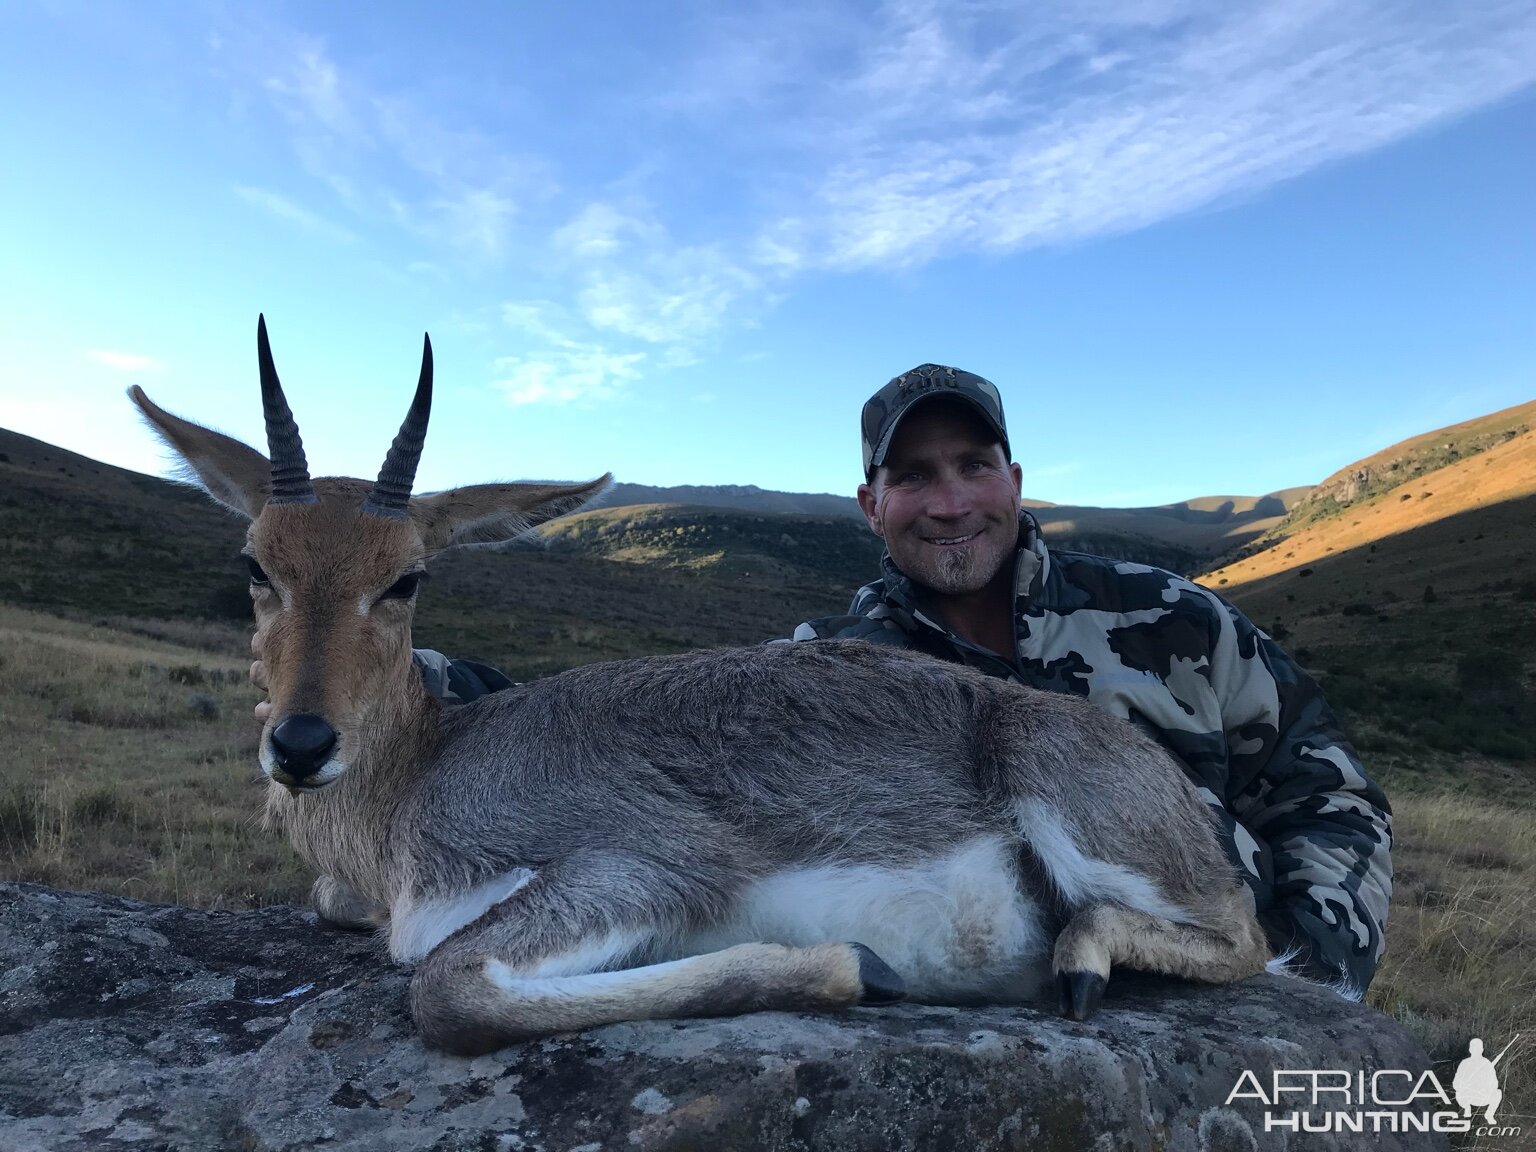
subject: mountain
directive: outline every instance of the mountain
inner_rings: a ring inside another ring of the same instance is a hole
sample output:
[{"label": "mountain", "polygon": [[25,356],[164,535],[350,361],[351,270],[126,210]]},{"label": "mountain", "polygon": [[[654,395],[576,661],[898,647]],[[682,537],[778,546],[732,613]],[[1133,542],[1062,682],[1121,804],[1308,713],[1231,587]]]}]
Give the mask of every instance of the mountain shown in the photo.
[{"label": "mountain", "polygon": [[1536,494],[1536,401],[1398,443],[1336,472],[1295,502],[1286,518],[1208,574],[1213,579],[1243,585],[1295,569],[1337,551],[1345,551],[1476,509]]},{"label": "mountain", "polygon": [[820,516],[840,516],[864,522],[854,497],[829,494],[790,493],[762,489],[754,485],[727,485],[659,487],[619,482],[590,504],[590,508],[609,508],[661,504],[733,509],[757,514],[802,514]]},{"label": "mountain", "polygon": [[1276,529],[1289,533],[1308,524],[1333,518],[1348,508],[1504,444],[1536,427],[1536,400],[1402,441],[1336,472],[1296,502],[1285,522]]},{"label": "mountain", "polygon": [[[1260,538],[1283,521],[1294,505],[1310,491],[1305,485],[1262,496],[1206,496],[1164,506],[1125,509],[1062,505],[1031,499],[1021,501],[1036,515],[1049,541],[1060,547],[1106,554],[1187,572],[1204,567],[1213,559]],[[846,518],[861,526],[865,520],[853,496],[776,492],[750,485],[684,486],[662,487],[618,483],[590,507],[594,509],[671,506],[728,509],[760,515],[785,514]]]},{"label": "mountain", "polygon": [[1200,571],[1213,560],[1266,535],[1283,522],[1295,504],[1311,491],[1304,485],[1261,496],[1208,496],[1162,506],[1123,509],[1062,505],[1037,505],[1025,500],[1041,524],[1045,537],[1053,546],[1109,555],[1184,572]]},{"label": "mountain", "polygon": [[[1290,648],[1299,661],[1322,680],[1330,700],[1348,717],[1361,745],[1391,763],[1410,765],[1467,749],[1507,760],[1536,760],[1536,482],[1536,402],[1401,442],[1339,471],[1296,505],[1290,517],[1242,553],[1198,578],[1225,595]],[[1504,769],[1482,764],[1480,783],[1497,792],[1518,783]]]},{"label": "mountain", "polygon": [[[460,549],[437,558],[417,613],[417,644],[488,661],[524,679],[594,660],[762,641],[787,635],[800,620],[843,612],[853,589],[878,573],[879,545],[865,526],[847,517],[757,516],[723,510],[638,509],[587,512],[569,527],[555,524],[547,546],[504,551]],[[113,467],[16,433],[0,429],[0,601],[95,619],[220,619],[246,623],[251,616],[241,546],[245,527],[195,488]]]}]

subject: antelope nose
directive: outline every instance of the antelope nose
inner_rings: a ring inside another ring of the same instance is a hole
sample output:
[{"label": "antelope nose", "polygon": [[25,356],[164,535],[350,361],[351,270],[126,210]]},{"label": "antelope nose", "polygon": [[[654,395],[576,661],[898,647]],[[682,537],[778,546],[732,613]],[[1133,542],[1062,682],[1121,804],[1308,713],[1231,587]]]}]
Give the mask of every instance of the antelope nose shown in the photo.
[{"label": "antelope nose", "polygon": [[272,732],[270,738],[279,768],[298,781],[315,774],[328,760],[336,742],[336,732],[322,717],[313,714],[299,713],[286,717]]}]

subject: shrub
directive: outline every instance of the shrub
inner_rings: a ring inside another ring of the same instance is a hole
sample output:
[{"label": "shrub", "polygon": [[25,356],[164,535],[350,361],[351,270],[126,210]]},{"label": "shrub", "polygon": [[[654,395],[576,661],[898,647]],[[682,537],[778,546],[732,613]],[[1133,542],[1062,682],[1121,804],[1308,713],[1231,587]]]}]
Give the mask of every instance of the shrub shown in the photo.
[{"label": "shrub", "polygon": [[217,698],[207,693],[199,692],[193,692],[187,696],[188,709],[200,720],[214,720],[220,715],[220,703]]},{"label": "shrub", "polygon": [[116,792],[112,788],[100,787],[84,793],[74,799],[70,809],[72,818],[79,824],[87,826],[100,826],[114,821],[127,814],[124,809]]}]

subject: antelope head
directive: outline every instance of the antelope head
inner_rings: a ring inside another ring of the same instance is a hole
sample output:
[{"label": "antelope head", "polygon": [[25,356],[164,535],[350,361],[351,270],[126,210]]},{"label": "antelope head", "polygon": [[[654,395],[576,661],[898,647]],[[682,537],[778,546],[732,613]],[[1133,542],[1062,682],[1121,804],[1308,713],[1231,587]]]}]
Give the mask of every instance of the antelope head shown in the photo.
[{"label": "antelope head", "polygon": [[135,386],[128,393],[147,420],[216,501],[250,521],[243,550],[272,706],[261,740],[260,762],[269,778],[297,794],[330,786],[408,718],[420,715],[427,698],[410,661],[411,625],[419,583],[432,556],[453,545],[510,539],[576,508],[608,486],[610,476],[579,484],[486,484],[413,497],[411,492],[429,418],[433,371],[430,341],[425,344],[416,394],[376,481],[310,477],[300,434],[280,386],[262,317],[258,322],[258,358],[270,460],[239,441],[165,412]]}]

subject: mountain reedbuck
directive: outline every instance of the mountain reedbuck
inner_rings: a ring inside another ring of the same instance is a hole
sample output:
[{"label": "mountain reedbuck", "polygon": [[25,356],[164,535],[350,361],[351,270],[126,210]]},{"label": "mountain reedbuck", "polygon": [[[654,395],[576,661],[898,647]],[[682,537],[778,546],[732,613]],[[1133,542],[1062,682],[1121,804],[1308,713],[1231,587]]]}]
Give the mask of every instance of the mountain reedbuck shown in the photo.
[{"label": "mountain reedbuck", "polygon": [[259,748],[271,815],[320,874],[313,893],[321,917],[345,925],[387,924],[391,957],[415,965],[409,1002],[426,1042],[459,1053],[487,1052],[514,1040],[623,1020],[849,1007],[911,998],[940,1003],[1019,1002],[1056,987],[1062,1012],[1081,1020],[1094,1010],[1114,964],[1222,983],[1264,970],[1269,950],[1199,797],[1171,756],[1137,729],[1079,698],[1037,691],[904,651],[858,642],[780,644],[590,665],[448,709],[426,692],[411,661],[411,619],[427,561],[453,545],[506,540],[580,506],[610,482],[489,484],[412,497],[432,393],[431,345],[427,343],[414,401],[376,481],[310,477],[298,432],[274,370],[263,321],[257,333],[270,456],[157,408],[136,386],[131,398],[215,499],[251,521],[244,550],[272,705]]}]

